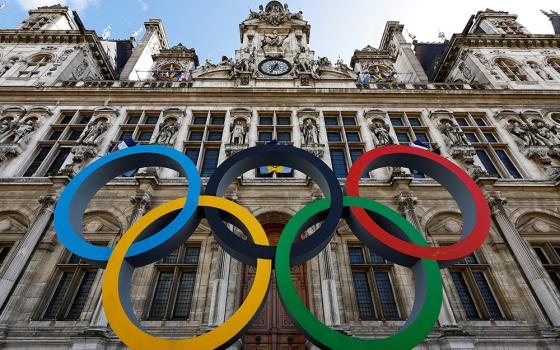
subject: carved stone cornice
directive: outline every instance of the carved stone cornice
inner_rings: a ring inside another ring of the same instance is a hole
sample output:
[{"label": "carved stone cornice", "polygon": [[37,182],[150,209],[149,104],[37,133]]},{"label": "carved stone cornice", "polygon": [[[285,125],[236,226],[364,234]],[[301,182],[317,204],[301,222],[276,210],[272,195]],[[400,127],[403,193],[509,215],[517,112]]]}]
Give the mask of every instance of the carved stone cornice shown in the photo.
[{"label": "carved stone cornice", "polygon": [[523,49],[532,49],[536,48],[551,49],[556,49],[560,48],[560,37],[557,35],[528,35],[524,34],[503,36],[500,34],[488,34],[484,35],[472,34],[469,35],[455,34],[451,39],[448,47],[442,56],[442,59],[436,68],[433,75],[434,81],[444,81],[446,76],[456,64],[460,58],[461,51],[465,48],[471,47],[475,48],[479,48],[483,47],[499,49],[499,48],[510,49],[513,47]]},{"label": "carved stone cornice", "polygon": [[506,206],[508,202],[506,198],[501,195],[502,194],[498,192],[494,192],[489,195],[488,194],[487,200],[490,208],[493,214],[501,213],[505,213],[505,206]]},{"label": "carved stone cornice", "polygon": [[416,205],[418,201],[417,197],[414,196],[412,192],[403,192],[394,197],[397,200],[398,206],[399,211],[403,214],[409,211],[413,211],[415,206]]},{"label": "carved stone cornice", "polygon": [[143,194],[139,194],[130,198],[130,203],[134,205],[135,209],[137,210],[141,209],[141,210],[145,211],[149,209],[151,205],[151,197],[149,194],[145,193]]},{"label": "carved stone cornice", "polygon": [[52,209],[56,203],[57,199],[56,196],[48,195],[44,195],[46,196],[41,196],[38,201],[40,203],[43,210],[46,209]]}]

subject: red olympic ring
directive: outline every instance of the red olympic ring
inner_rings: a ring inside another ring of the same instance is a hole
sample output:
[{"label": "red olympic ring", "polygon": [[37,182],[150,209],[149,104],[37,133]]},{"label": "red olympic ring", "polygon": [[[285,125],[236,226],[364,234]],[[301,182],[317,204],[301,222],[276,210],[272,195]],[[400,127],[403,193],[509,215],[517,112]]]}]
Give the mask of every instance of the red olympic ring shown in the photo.
[{"label": "red olympic ring", "polygon": [[[462,182],[462,186],[470,193],[471,199],[474,203],[475,217],[471,220],[469,232],[463,231],[462,239],[458,242],[449,246],[437,247],[420,246],[403,240],[389,233],[374,221],[363,208],[351,207],[351,212],[372,237],[396,252],[413,257],[441,261],[449,263],[469,255],[482,245],[489,232],[491,221],[490,211],[487,201],[480,189],[467,173],[450,161],[432,152],[417,148],[402,146],[387,146],[375,149],[366,153],[358,159],[350,170],[347,178],[346,189],[347,195],[360,197],[359,182],[364,172],[387,166],[404,167],[413,167],[409,160],[415,160],[419,166],[423,162],[424,169],[415,168],[431,176],[451,192],[450,188],[444,182],[451,179],[449,175],[453,175]],[[453,196],[460,206],[465,226],[465,215],[473,215],[469,212],[465,213],[464,208],[459,201],[461,196]],[[432,164],[432,166],[426,166],[426,159]]]}]

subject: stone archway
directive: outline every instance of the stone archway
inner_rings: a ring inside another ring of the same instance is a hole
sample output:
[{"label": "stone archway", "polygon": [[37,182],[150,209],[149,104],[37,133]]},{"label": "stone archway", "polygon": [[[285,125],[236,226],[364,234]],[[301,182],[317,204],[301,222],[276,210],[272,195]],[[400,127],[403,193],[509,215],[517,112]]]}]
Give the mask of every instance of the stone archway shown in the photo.
[{"label": "stone archway", "polygon": [[[253,325],[247,332],[243,339],[244,350],[302,350],[306,349],[306,339],[290,320],[281,303],[273,274],[271,278],[271,285],[265,306]],[[256,217],[263,226],[272,246],[277,244],[281,233],[285,225],[290,220],[290,215],[278,212],[269,212]],[[305,265],[292,267],[292,278],[298,291],[303,301],[307,304],[307,281]],[[254,278],[255,268],[244,265],[244,270],[241,290],[243,299],[245,298]]]}]

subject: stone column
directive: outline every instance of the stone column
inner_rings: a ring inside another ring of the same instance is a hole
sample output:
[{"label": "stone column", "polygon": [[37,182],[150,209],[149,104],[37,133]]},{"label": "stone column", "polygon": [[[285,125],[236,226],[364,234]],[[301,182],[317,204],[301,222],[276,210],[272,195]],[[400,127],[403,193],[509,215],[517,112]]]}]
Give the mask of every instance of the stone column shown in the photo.
[{"label": "stone column", "polygon": [[[215,241],[211,243],[218,246],[216,259],[217,265],[216,279],[211,282],[212,293],[211,296],[211,301],[209,315],[209,326],[219,326],[225,321],[226,313],[227,299],[229,278],[231,261],[231,256],[227,254]],[[231,225],[227,225],[231,228]]]},{"label": "stone column", "polygon": [[512,252],[518,262],[530,285],[551,322],[554,327],[560,327],[560,301],[546,277],[538,262],[532,253],[530,246],[523,239],[509,218],[505,209],[508,200],[495,192],[489,195],[488,201],[492,210],[492,214]]},{"label": "stone column", "polygon": [[341,322],[336,286],[336,282],[333,275],[334,267],[332,261],[332,241],[326,247],[318,256],[319,260],[319,269],[321,281],[321,288],[323,309],[325,324],[329,326],[340,326]]},{"label": "stone column", "polygon": [[52,196],[44,196],[39,198],[39,202],[42,206],[39,213],[23,238],[14,248],[17,253],[11,259],[8,263],[4,273],[0,281],[0,309],[4,306],[16,283],[26,267],[29,260],[37,245],[48,226],[52,218],[56,201],[56,197]]},{"label": "stone column", "polygon": [[[426,234],[421,229],[421,225],[415,210],[415,206],[417,203],[417,198],[410,192],[402,192],[395,198],[397,198],[399,210],[405,217],[408,221],[412,223],[419,231],[423,233],[425,239],[427,238]],[[445,288],[443,290],[443,301],[441,310],[438,319],[439,323],[442,328],[459,328],[451,307]]]},{"label": "stone column", "polygon": [[[134,205],[134,209],[129,222],[127,229],[135,222],[140,218],[149,210],[151,202],[151,196],[147,193],[142,193],[131,197],[130,202]],[[92,318],[90,322],[90,328],[105,328],[108,326],[108,322],[102,306],[102,298],[100,297],[97,304]]]}]

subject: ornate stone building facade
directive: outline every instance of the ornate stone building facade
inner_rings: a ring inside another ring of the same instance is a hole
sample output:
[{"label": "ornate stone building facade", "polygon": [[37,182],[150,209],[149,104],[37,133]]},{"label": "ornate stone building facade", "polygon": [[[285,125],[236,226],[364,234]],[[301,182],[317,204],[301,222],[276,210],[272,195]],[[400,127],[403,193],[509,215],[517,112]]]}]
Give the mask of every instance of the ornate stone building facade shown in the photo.
[{"label": "ornate stone building facade", "polygon": [[[84,28],[77,14],[60,5],[33,10],[18,29],[0,29],[0,342],[2,349],[125,349],[112,332],[101,309],[100,284],[103,272],[68,253],[58,241],[52,226],[53,208],[62,190],[76,173],[124,139],[173,147],[188,155],[198,166],[204,181],[224,159],[243,149],[275,140],[308,150],[331,166],[343,185],[351,163],[364,152],[380,146],[418,141],[440,148],[442,155],[456,162],[471,174],[487,197],[493,220],[489,237],[482,249],[442,272],[445,284],[444,302],[437,326],[419,349],[560,349],[560,35],[532,35],[512,14],[485,9],[472,17],[463,32],[442,43],[408,42],[403,35],[403,24],[388,21],[379,49],[369,46],[355,52],[348,64],[317,56],[310,45],[311,27],[302,13],[291,12],[288,6],[272,0],[239,24],[241,45],[233,58],[199,64],[195,49],[169,44],[161,20],[149,20],[142,39],[113,41]],[[342,223],[331,243],[317,257],[291,272],[306,305],[328,326],[356,337],[382,337],[396,332],[409,316],[414,298],[410,270],[388,262],[363,246]],[[219,246],[204,223],[180,250],[158,263],[135,270],[132,301],[140,321],[151,333],[166,337],[197,335],[219,325],[240,305],[255,272],[230,257]],[[112,245],[142,214],[188,190],[186,181],[169,169],[140,169],[135,176],[115,178],[98,193],[88,208],[83,223],[86,238],[95,244]],[[378,169],[362,181],[362,194],[397,209],[436,245],[449,245],[459,239],[462,224],[459,210],[448,193],[428,177],[408,169]],[[266,229],[272,243],[277,241],[283,225],[301,208],[323,194],[298,171],[262,173],[251,170],[228,188],[227,197],[250,209]],[[314,349],[288,320],[273,285],[264,312],[234,349]],[[552,22],[558,24],[557,12],[545,12]]]}]

